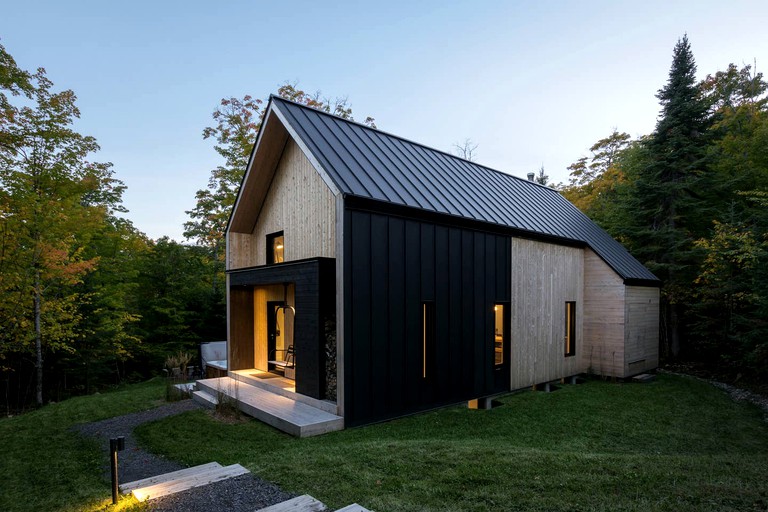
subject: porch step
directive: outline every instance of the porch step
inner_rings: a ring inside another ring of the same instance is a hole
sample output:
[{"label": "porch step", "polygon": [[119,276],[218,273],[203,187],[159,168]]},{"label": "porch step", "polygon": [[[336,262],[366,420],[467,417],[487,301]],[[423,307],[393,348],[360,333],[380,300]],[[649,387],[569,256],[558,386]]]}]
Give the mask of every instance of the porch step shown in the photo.
[{"label": "porch step", "polygon": [[213,408],[219,403],[215,396],[212,395],[205,391],[200,390],[192,392],[192,399],[196,402],[208,408]]},{"label": "porch step", "polygon": [[[212,463],[219,467],[210,467],[204,468],[206,465],[188,469],[196,471],[188,472],[182,476],[178,476],[179,472],[175,472],[177,476],[174,478],[145,486],[134,488],[131,492],[136,499],[141,502],[158,498],[183,491],[196,487],[201,487],[216,482],[249,473],[247,469],[238,464],[222,467],[216,463]],[[168,475],[160,475],[160,477],[164,477]]]},{"label": "porch step", "polygon": [[[282,431],[298,437],[306,437],[344,429],[344,421],[342,417],[336,415],[309,405],[229,377],[198,380],[198,389],[213,397],[217,397],[220,392],[235,399],[241,411]],[[198,397],[199,401],[205,397]]]},{"label": "porch step", "polygon": [[285,397],[314,407],[335,415],[337,411],[337,405],[331,402],[317,399],[303,395],[282,387],[273,385],[271,382],[272,379],[265,380],[251,375],[250,371],[231,371],[229,376],[235,379]]},{"label": "porch step", "polygon": [[327,511],[327,507],[323,503],[309,495],[303,495],[280,503],[264,508],[258,510],[257,512],[322,512]]}]

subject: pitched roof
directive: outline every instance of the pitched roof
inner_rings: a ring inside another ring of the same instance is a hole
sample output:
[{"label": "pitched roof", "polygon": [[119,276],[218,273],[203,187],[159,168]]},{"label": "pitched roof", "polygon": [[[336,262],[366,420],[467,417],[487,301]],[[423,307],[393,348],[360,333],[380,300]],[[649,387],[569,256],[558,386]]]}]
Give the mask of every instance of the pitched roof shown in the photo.
[{"label": "pitched roof", "polygon": [[590,247],[625,281],[659,282],[657,278],[628,252],[624,247],[555,190],[478,164],[426,146],[277,97],[273,95],[270,100],[292,132],[298,136],[341,194],[380,201],[512,228],[543,237],[554,237],[582,243]]}]

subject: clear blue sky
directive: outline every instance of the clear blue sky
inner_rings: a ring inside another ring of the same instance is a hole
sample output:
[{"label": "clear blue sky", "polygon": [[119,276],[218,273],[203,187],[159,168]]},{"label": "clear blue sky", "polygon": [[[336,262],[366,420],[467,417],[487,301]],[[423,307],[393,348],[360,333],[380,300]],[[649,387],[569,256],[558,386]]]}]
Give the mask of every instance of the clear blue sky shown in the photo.
[{"label": "clear blue sky", "polygon": [[768,69],[768,1],[533,2],[461,1],[294,2],[102,1],[5,2],[0,11],[0,41],[23,68],[45,67],[57,88],[75,90],[82,115],[78,130],[96,137],[102,149],[93,159],[113,162],[116,176],[128,186],[124,201],[136,226],[154,239],[167,234],[179,241],[196,190],[205,186],[211,169],[220,162],[209,141],[202,140],[202,129],[211,124],[211,113],[222,97],[249,95],[265,98],[284,81],[297,81],[302,89],[348,98],[358,120],[372,115],[381,129],[444,150],[468,137],[478,144],[476,161],[521,177],[543,165],[553,181],[567,181],[567,165],[588,154],[588,147],[617,128],[638,137],[653,130],[659,109],[654,93],[665,84],[675,41],[687,31],[698,66],[699,78],[733,64],[756,63],[758,70]]}]

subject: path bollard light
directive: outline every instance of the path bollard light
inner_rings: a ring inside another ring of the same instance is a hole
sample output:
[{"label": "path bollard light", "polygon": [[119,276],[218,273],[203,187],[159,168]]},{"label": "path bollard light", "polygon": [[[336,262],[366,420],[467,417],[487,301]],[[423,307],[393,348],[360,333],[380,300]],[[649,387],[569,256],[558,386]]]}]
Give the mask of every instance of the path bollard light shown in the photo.
[{"label": "path bollard light", "polygon": [[111,476],[112,484],[112,500],[113,504],[118,504],[118,459],[117,452],[125,449],[125,438],[121,436],[119,437],[110,439]]}]

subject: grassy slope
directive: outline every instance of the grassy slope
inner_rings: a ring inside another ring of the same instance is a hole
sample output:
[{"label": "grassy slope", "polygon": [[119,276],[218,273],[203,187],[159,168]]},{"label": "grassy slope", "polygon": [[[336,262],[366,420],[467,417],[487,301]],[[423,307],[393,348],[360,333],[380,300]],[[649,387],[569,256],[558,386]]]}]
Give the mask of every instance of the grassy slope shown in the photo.
[{"label": "grassy slope", "polygon": [[21,416],[0,420],[0,510],[11,512],[19,510],[81,510],[88,504],[97,503],[110,496],[109,483],[102,480],[102,465],[105,461],[96,442],[83,439],[69,430],[72,425],[99,420],[149,408],[164,396],[165,387],[163,381],[155,380],[113,392],[70,399]]},{"label": "grassy slope", "polygon": [[216,460],[224,464],[238,462],[290,491],[311,494],[337,508],[355,501],[379,511],[418,510],[643,510],[701,511],[706,510],[764,510],[768,505],[768,428],[755,407],[733,403],[725,394],[699,381],[662,375],[655,383],[645,385],[592,382],[578,386],[566,386],[552,394],[524,392],[504,397],[504,406],[488,412],[457,407],[372,426],[302,440],[291,438],[255,421],[223,425],[204,412],[194,412],[140,427],[136,434],[150,449],[192,465]]}]

